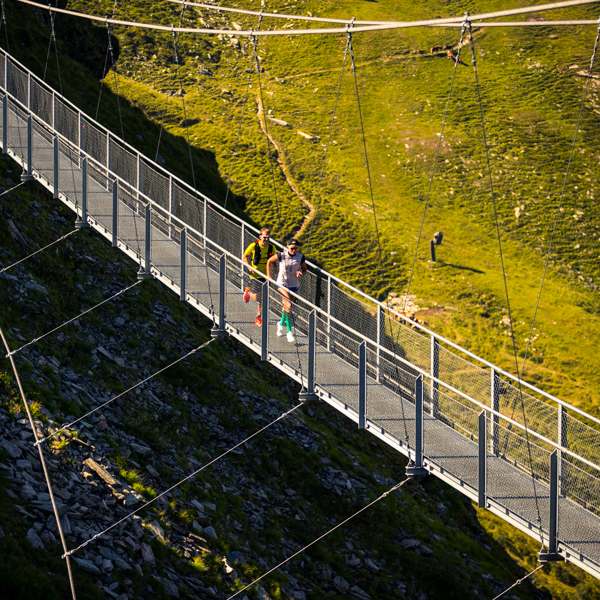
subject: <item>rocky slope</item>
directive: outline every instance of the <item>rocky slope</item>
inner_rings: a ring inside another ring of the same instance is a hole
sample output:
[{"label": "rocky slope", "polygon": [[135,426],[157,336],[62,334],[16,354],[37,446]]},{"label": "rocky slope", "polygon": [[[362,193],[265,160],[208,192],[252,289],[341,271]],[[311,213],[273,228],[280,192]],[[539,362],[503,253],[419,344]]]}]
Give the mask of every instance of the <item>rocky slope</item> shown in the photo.
[{"label": "rocky slope", "polygon": [[[43,443],[69,549],[83,546],[73,554],[78,598],[227,598],[404,479],[404,460],[321,404],[305,405],[151,503],[159,495],[298,404],[296,385],[231,340],[215,341],[154,377],[150,376],[209,340],[210,323],[155,282],[145,281],[15,355],[39,435],[46,436],[115,397],[114,401]],[[435,479],[416,480],[385,498],[238,597],[315,599],[334,597],[374,598],[492,598],[524,573],[499,544],[483,530],[470,503]],[[8,598],[66,598],[70,596],[57,530],[33,437],[7,359],[1,359],[0,449],[0,596]],[[134,283],[136,266],[91,231],[83,230],[2,275],[0,324],[14,350]],[[2,268],[73,229],[73,216],[38,188],[23,188],[2,197],[0,260]],[[550,598],[548,591],[527,584],[515,590],[513,598]],[[571,590],[585,584],[570,566]],[[7,158],[2,171],[11,175]],[[118,523],[95,540],[91,537]]]}]

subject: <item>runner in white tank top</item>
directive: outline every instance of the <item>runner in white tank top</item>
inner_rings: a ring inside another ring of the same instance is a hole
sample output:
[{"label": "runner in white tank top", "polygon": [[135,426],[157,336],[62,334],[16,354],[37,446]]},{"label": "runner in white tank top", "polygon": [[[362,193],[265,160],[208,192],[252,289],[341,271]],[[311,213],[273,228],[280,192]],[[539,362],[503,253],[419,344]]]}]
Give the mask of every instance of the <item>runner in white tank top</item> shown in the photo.
[{"label": "runner in white tank top", "polygon": [[270,258],[267,264],[267,271],[269,272],[270,266],[276,262],[279,262],[279,269],[277,278],[278,290],[283,295],[283,311],[281,320],[277,327],[277,335],[282,337],[284,324],[287,326],[287,340],[291,342],[295,341],[292,331],[293,320],[292,315],[292,303],[294,299],[289,292],[297,292],[299,288],[299,280],[307,271],[304,254],[298,252],[298,244],[297,239],[293,238],[288,241],[286,250],[275,255]]}]

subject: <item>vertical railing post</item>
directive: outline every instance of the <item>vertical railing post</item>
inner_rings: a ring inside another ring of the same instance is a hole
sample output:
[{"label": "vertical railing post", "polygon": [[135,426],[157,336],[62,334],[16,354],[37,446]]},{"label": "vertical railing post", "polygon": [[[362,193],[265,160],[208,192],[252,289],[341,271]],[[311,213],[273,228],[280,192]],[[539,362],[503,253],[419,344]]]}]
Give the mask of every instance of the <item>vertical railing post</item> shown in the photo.
[{"label": "vertical railing post", "polygon": [[82,129],[81,118],[81,114],[79,111],[78,116],[78,135],[77,146],[80,151],[81,149],[81,133]]},{"label": "vertical railing post", "polygon": [[[6,153],[8,152],[8,131],[9,127],[8,118],[8,94],[5,94],[3,98],[3,108],[2,106],[3,114],[3,136],[2,138],[3,152]],[[8,64],[8,61],[5,62]]]},{"label": "vertical railing post", "polygon": [[327,350],[330,351],[331,347],[331,313],[333,305],[332,300],[332,293],[333,287],[331,278],[328,274],[327,279]]},{"label": "vertical railing post", "polygon": [[265,281],[262,286],[261,295],[262,293],[261,312],[262,321],[261,356],[261,361],[268,361],[269,347],[269,339],[268,335],[269,331],[269,313],[270,309],[269,304],[270,300],[269,293],[269,282]]},{"label": "vertical railing post", "polygon": [[423,402],[423,375],[421,374],[415,379],[415,442],[414,451],[415,455],[414,464],[407,466],[406,473],[408,476],[425,475],[429,472],[424,467],[423,454],[424,446],[423,441],[424,425]]},{"label": "vertical railing post", "polygon": [[187,252],[187,231],[184,227],[181,231],[180,238],[181,259],[180,261],[181,265],[180,280],[180,300],[185,301],[187,297],[186,286],[186,274]]},{"label": "vertical railing post", "polygon": [[431,398],[430,413],[432,417],[437,417],[439,402],[439,383],[435,380],[439,379],[439,342],[433,334],[431,336],[431,361],[430,370],[432,377],[430,389]]},{"label": "vertical railing post", "polygon": [[481,411],[478,418],[478,502],[479,508],[486,508],[487,488],[486,484],[487,480],[487,438],[486,415],[485,411]]},{"label": "vertical railing post", "polygon": [[203,202],[203,240],[205,252],[204,255],[204,261],[206,266],[208,267],[207,250],[208,246],[207,242],[208,222],[209,211],[208,204],[208,199],[205,198]]},{"label": "vertical railing post", "polygon": [[380,361],[381,355],[380,348],[382,344],[382,324],[385,328],[385,316],[383,312],[383,308],[379,305],[377,305],[377,313],[376,317],[377,321],[376,350],[376,380],[379,384],[380,380]]},{"label": "vertical railing post", "polygon": [[564,557],[559,554],[557,541],[559,517],[558,492],[558,480],[557,451],[555,450],[550,457],[550,498],[549,525],[548,529],[549,535],[547,552],[540,551],[538,555],[538,559],[540,563],[564,560]]},{"label": "vertical railing post", "polygon": [[109,172],[111,169],[112,158],[111,145],[111,136],[109,131],[107,131],[106,157],[106,167]]},{"label": "vertical railing post", "polygon": [[[245,246],[245,223],[241,223],[241,240],[240,244],[241,246],[240,256],[244,256]],[[245,265],[242,261],[240,264],[240,287],[241,291],[245,290],[244,278],[245,274]]]},{"label": "vertical railing post", "polygon": [[299,400],[304,401],[318,399],[315,389],[316,344],[316,310],[313,309],[309,314],[308,331],[308,368],[306,388],[302,389],[299,395]]},{"label": "vertical railing post", "polygon": [[153,277],[151,270],[151,205],[149,201],[145,206],[145,253],[143,266],[140,264],[140,269],[137,275],[138,279],[152,279]]},{"label": "vertical railing post", "polygon": [[169,176],[169,196],[168,200],[169,212],[168,220],[169,232],[169,239],[173,239],[172,223],[173,209],[173,178],[171,174]]},{"label": "vertical railing post", "polygon": [[118,180],[114,180],[112,188],[112,246],[117,248],[118,242],[118,224],[119,220],[118,215]]},{"label": "vertical railing post", "polygon": [[211,331],[211,337],[222,337],[227,336],[225,315],[226,297],[226,256],[224,253],[219,260],[219,307],[218,324],[216,324]]},{"label": "vertical railing post", "polygon": [[27,118],[27,145],[25,161],[26,159],[26,165],[21,176],[21,181],[33,181],[32,168],[32,147],[33,143],[32,122],[32,117],[30,114]]},{"label": "vertical railing post", "polygon": [[88,220],[87,209],[87,159],[85,156],[82,160],[82,174],[81,217],[75,221],[75,227],[79,229],[84,228],[89,226]]},{"label": "vertical railing post", "polygon": [[58,134],[55,134],[53,141],[53,195],[54,199],[59,199],[59,161],[60,157],[59,150],[59,139]]},{"label": "vertical railing post", "polygon": [[359,416],[359,420],[358,425],[359,429],[366,429],[367,393],[367,350],[366,341],[363,341],[359,347]]},{"label": "vertical railing post", "polygon": [[27,99],[27,107],[31,112],[32,108],[32,104],[31,97],[32,93],[31,78],[31,72],[28,72],[28,78]]},{"label": "vertical railing post", "polygon": [[[490,374],[490,388],[491,392],[490,397],[490,405],[493,411],[499,414],[500,380],[494,369],[491,369]],[[498,456],[499,434],[499,417],[495,414],[491,413],[490,418],[490,453],[495,456]]]},{"label": "vertical railing post", "polygon": [[567,424],[567,414],[566,410],[562,404],[558,404],[558,437],[557,441],[560,448],[557,452],[557,465],[558,487],[559,496],[566,496],[566,475],[563,471],[563,453],[562,449],[568,449]]},{"label": "vertical railing post", "polygon": [[56,108],[56,93],[53,89],[52,96],[52,126],[56,131],[57,129]]}]

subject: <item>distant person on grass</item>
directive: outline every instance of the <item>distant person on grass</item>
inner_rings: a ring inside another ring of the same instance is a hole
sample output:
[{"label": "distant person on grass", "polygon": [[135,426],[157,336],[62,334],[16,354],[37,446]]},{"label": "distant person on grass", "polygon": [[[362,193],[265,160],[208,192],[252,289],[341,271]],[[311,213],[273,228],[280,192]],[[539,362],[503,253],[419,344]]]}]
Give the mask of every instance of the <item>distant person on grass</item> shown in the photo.
[{"label": "distant person on grass", "polygon": [[296,341],[292,332],[293,319],[292,314],[292,302],[296,301],[290,294],[290,292],[296,293],[299,289],[299,278],[303,276],[307,271],[304,255],[298,251],[298,242],[294,237],[288,241],[286,251],[278,253],[270,258],[267,263],[267,270],[276,262],[279,262],[279,269],[277,278],[278,290],[283,295],[283,310],[281,320],[277,327],[277,336],[282,336],[284,332],[284,324],[287,329],[287,339],[290,343]]},{"label": "distant person on grass", "polygon": [[254,322],[258,327],[262,326],[262,318],[261,314],[262,308],[262,286],[266,280],[264,276],[268,276],[269,272],[267,265],[270,258],[275,254],[276,250],[275,246],[269,242],[270,238],[270,230],[267,228],[261,228],[258,240],[250,244],[245,251],[243,257],[243,262],[248,266],[250,274],[249,286],[245,287],[245,292],[243,298],[244,302],[248,303],[250,298],[258,303],[258,312]]}]

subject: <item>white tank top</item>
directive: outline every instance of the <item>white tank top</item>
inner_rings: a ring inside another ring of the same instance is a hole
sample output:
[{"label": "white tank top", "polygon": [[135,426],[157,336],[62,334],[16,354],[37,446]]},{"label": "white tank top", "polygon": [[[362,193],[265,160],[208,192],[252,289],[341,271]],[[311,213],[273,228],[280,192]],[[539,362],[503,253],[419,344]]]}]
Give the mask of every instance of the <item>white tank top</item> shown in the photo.
[{"label": "white tank top", "polygon": [[277,284],[284,287],[289,288],[299,287],[299,279],[296,272],[301,271],[301,264],[305,262],[305,258],[303,254],[297,251],[293,257],[286,249],[285,251],[277,254],[279,261],[279,269],[277,279]]}]

